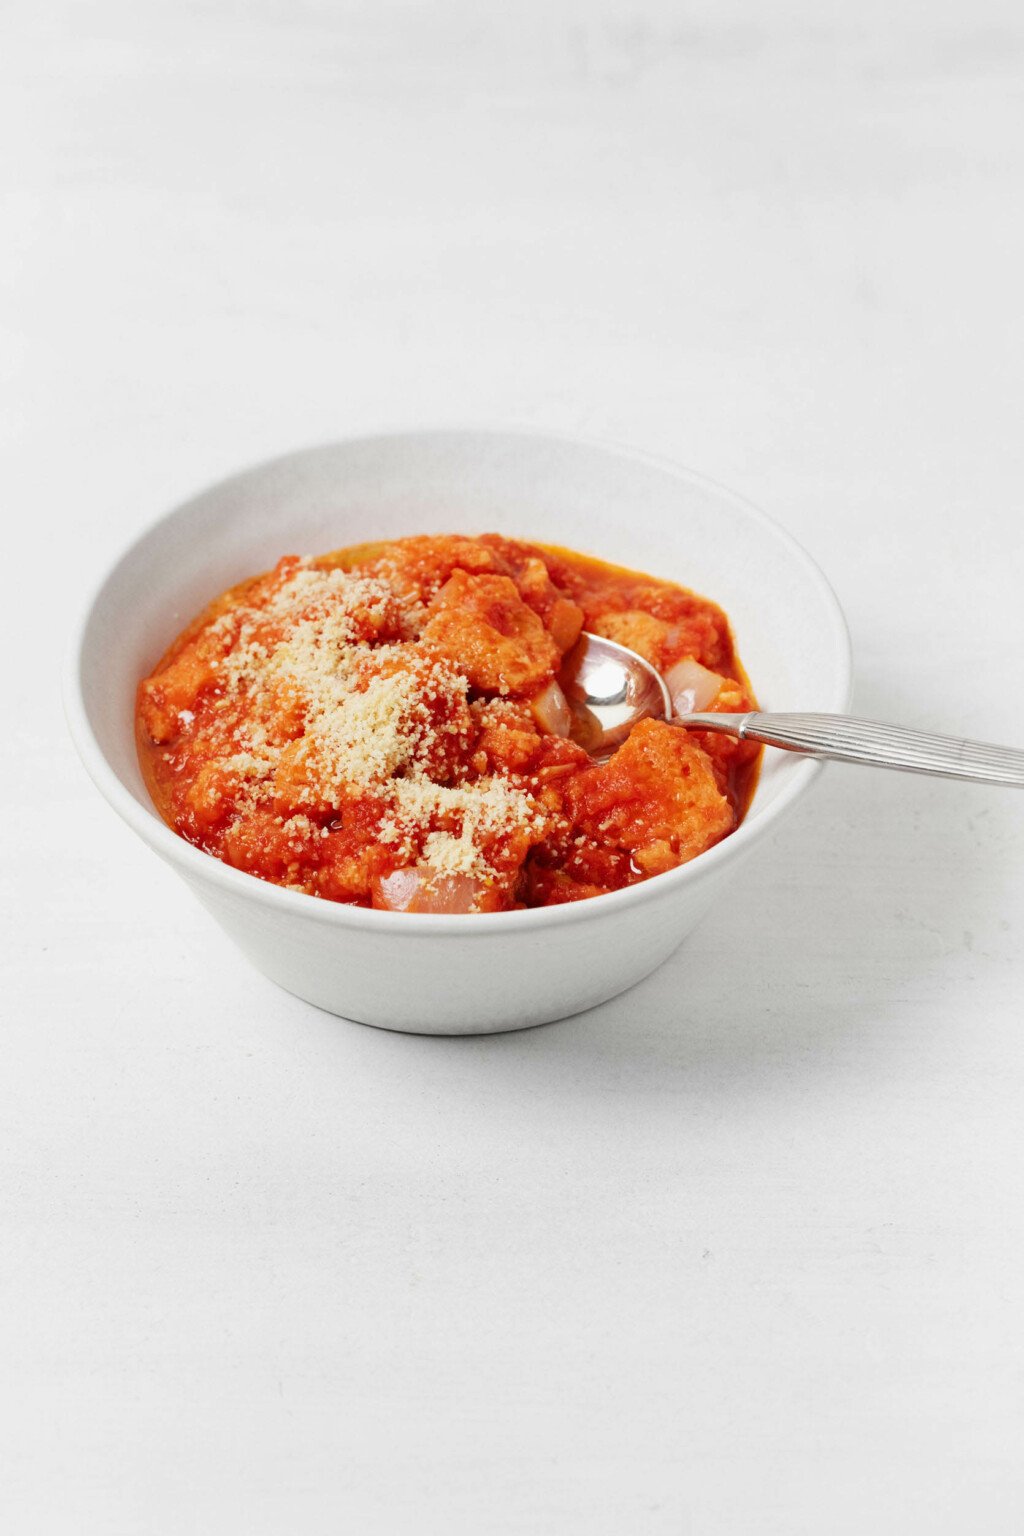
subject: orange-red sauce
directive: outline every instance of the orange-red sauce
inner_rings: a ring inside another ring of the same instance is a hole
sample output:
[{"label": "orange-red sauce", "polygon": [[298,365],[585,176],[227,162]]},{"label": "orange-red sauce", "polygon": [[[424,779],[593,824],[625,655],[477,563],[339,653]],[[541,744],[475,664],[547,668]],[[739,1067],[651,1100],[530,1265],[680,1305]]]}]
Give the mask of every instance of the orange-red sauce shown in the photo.
[{"label": "orange-red sauce", "polygon": [[607,764],[597,765],[564,734],[564,701],[554,680],[582,627],[636,649],[665,674],[688,657],[715,675],[707,708],[731,711],[753,707],[753,700],[722,609],[682,587],[568,551],[488,536],[424,536],[364,545],[310,560],[285,557],[269,572],[225,592],[177,638],[138,690],[137,739],[145,779],[161,815],[181,836],[212,855],[261,878],[337,901],[404,911],[495,911],[588,898],[638,882],[694,858],[735,829],[747,808],[757,770],[758,748],[727,736],[685,732],[661,722],[643,721]]}]

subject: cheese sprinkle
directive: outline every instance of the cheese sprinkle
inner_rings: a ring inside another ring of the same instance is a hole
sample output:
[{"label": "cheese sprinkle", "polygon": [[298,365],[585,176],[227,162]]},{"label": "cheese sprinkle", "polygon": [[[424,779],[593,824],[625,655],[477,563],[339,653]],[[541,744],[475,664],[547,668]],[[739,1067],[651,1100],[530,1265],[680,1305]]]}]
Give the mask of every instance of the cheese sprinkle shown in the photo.
[{"label": "cheese sprinkle", "polygon": [[[457,763],[475,731],[467,678],[446,658],[433,654],[409,629],[423,626],[383,580],[300,562],[259,606],[239,605],[212,622],[211,631],[224,649],[216,674],[225,695],[246,705],[234,735],[237,750],[219,766],[236,782],[236,798],[248,808],[274,808],[286,826],[307,812],[336,811],[342,818],[354,794],[369,794],[379,806],[379,841],[435,876],[465,875],[485,880],[494,876],[493,855],[501,840],[525,832],[533,842],[543,831],[547,814],[525,786],[495,775],[468,779]],[[286,732],[266,723],[287,720]]]}]

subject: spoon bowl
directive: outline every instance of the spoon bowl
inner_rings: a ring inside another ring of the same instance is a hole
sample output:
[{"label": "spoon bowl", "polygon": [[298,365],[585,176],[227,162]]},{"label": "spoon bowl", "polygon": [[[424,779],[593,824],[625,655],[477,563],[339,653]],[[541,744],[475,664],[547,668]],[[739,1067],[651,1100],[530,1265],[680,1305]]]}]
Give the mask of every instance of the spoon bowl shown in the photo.
[{"label": "spoon bowl", "polygon": [[672,701],[665,681],[652,665],[628,647],[584,631],[565,658],[559,679],[572,716],[571,737],[598,762],[605,762],[627,738],[634,725],[647,716],[670,721],[673,715]]},{"label": "spoon bowl", "polygon": [[654,718],[680,728],[725,733],[806,756],[985,783],[1024,787],[1024,750],[923,732],[842,715],[750,711],[742,714],[707,712],[676,715],[666,682],[650,663],[627,647],[584,631],[565,661],[559,681],[569,703],[572,718],[571,737],[598,762],[607,761],[641,719]]}]

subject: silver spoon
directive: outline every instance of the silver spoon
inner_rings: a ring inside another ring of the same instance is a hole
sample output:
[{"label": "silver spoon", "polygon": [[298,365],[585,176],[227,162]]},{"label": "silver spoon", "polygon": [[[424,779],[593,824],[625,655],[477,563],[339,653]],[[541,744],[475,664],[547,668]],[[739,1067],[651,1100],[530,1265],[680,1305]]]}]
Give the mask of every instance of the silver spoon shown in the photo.
[{"label": "silver spoon", "polygon": [[936,735],[840,715],[809,713],[699,713],[675,716],[667,685],[654,667],[631,649],[584,631],[575,647],[568,653],[559,680],[572,712],[571,736],[598,761],[606,761],[640,720],[649,716],[687,729],[720,732],[809,756],[987,783],[1024,787],[1024,750]]}]

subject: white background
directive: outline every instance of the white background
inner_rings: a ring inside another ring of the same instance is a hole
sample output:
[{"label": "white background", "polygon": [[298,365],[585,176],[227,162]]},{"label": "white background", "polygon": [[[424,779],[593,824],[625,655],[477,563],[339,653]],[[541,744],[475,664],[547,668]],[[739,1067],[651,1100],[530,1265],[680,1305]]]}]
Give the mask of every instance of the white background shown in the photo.
[{"label": "white background", "polygon": [[107,558],[154,514],[221,473],[292,447],[389,425],[514,422],[608,437],[670,455],[742,491],[782,519],[832,575],[852,625],[861,712],[1023,744],[1024,20],[1018,4],[681,4],[256,1],[6,0],[0,61],[4,572],[4,963],[0,1525],[18,1536],[545,1533],[1018,1533],[1024,1524],[1024,959],[1024,799],[1014,793],[833,768],[736,892],[656,978],[592,1014],[519,1036],[473,1040],[410,1039],[340,1022],[277,992],[235,954],[190,896],[100,803],[65,739],[56,684],[69,615]]}]

